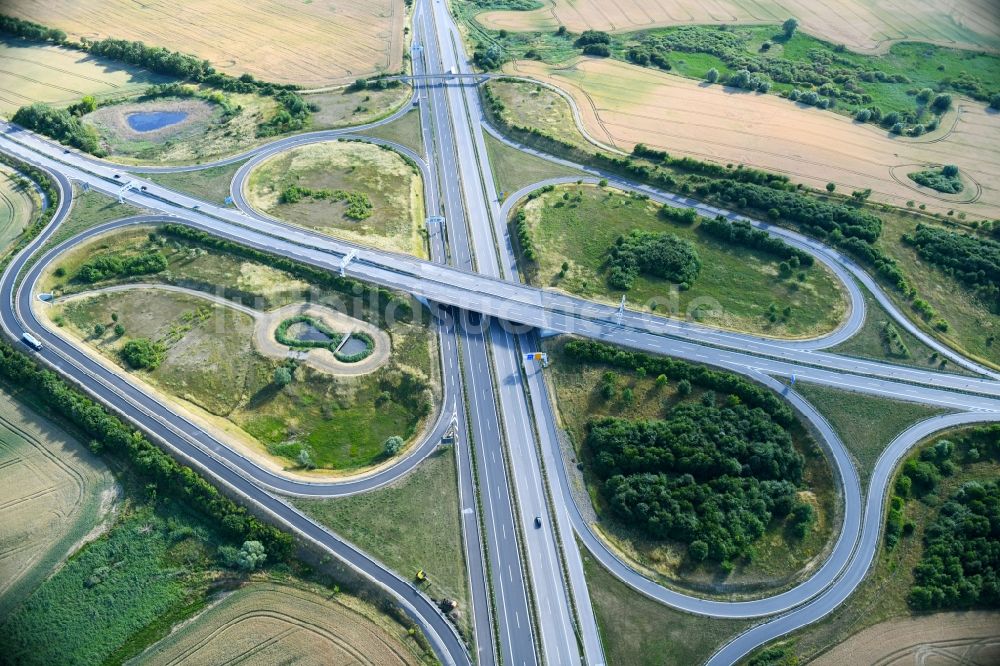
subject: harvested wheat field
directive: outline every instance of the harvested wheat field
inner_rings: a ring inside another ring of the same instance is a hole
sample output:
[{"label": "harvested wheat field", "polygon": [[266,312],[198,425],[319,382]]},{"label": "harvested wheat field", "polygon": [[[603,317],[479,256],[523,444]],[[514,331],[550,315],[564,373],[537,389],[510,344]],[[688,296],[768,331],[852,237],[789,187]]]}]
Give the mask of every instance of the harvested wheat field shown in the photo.
[{"label": "harvested wheat field", "polygon": [[968,612],[964,613],[940,613],[922,617],[894,619],[865,629],[811,662],[815,666],[836,666],[842,664],[875,664],[879,666],[928,666],[952,664],[961,664],[969,666],[984,666],[1000,663],[1000,612]]},{"label": "harvested wheat field", "polygon": [[895,41],[920,41],[961,48],[1000,50],[1000,18],[994,0],[956,0],[946,3],[929,0],[910,0],[906,2],[887,2],[879,0],[718,0],[711,3],[698,0],[545,0],[543,8],[528,12],[510,11],[485,12],[476,18],[489,28],[515,30],[548,30],[563,25],[574,32],[592,29],[621,32],[685,24],[778,24],[792,16],[799,21],[801,29],[815,36],[860,52],[884,52]]},{"label": "harvested wheat field", "polygon": [[[872,188],[872,199],[903,207],[910,199],[934,212],[961,211],[973,217],[994,218],[1000,216],[1000,114],[988,112],[982,104],[959,98],[937,131],[918,138],[892,137],[888,132],[827,111],[799,105],[776,96],[751,93],[703,83],[612,60],[583,58],[558,68],[531,61],[517,61],[509,70],[550,83],[567,91],[576,101],[584,127],[594,139],[628,152],[639,142],[664,149],[675,155],[686,155],[725,164],[741,164],[787,175],[795,181],[820,189],[832,181],[840,192]],[[957,164],[968,183],[959,195],[946,195],[916,185],[905,175],[926,165]]]},{"label": "harvested wheat field", "polygon": [[[20,106],[41,102],[60,106],[79,101],[82,96],[89,95],[102,99],[136,93],[154,83],[160,83],[167,80],[144,70],[97,58],[76,50],[12,40],[0,42],[0,114],[10,117]],[[5,4],[4,11],[10,11]]]},{"label": "harvested wheat field", "polygon": [[251,583],[228,597],[150,648],[135,660],[144,664],[159,665],[240,663],[249,665],[278,663],[391,665],[420,663],[413,640],[405,637],[404,629],[355,599],[324,596],[294,587],[270,583]]},{"label": "harvested wheat field", "polygon": [[10,0],[4,3],[4,13],[65,30],[71,39],[111,37],[142,41],[149,45],[166,47],[209,60],[218,70],[235,75],[247,72],[262,80],[316,87],[346,82],[384,70],[398,71],[402,63],[404,8],[403,0],[256,0],[250,3],[237,0],[149,0],[145,2],[109,2],[105,0]]},{"label": "harvested wheat field", "polygon": [[0,257],[4,256],[16,239],[34,218],[38,205],[36,201],[37,196],[32,190],[28,181],[24,180],[13,170],[4,165],[0,167]]},{"label": "harvested wheat field", "polygon": [[55,568],[98,523],[103,510],[112,498],[113,479],[108,469],[78,442],[57,426],[27,409],[8,392],[0,390],[0,619]]}]

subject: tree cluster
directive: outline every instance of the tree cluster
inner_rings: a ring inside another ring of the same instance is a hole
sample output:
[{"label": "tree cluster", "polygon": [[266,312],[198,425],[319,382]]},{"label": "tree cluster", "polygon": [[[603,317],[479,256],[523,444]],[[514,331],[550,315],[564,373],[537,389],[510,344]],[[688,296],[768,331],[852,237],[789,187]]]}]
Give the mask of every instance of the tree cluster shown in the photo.
[{"label": "tree cluster", "polygon": [[970,287],[976,295],[995,311],[1000,310],[1000,243],[973,235],[956,233],[939,228],[918,224],[913,234],[903,235],[903,240],[916,248],[920,257],[938,267]]},{"label": "tree cluster", "polygon": [[183,466],[139,433],[68,385],[53,372],[40,369],[35,362],[0,340],[0,374],[17,386],[30,390],[35,398],[69,421],[93,439],[91,448],[110,452],[127,460],[137,476],[156,484],[159,494],[176,497],[192,509],[219,523],[225,533],[236,539],[256,540],[263,544],[273,561],[284,561],[292,555],[294,543],[291,535],[262,522],[220,492],[191,468]]},{"label": "tree cluster", "polygon": [[638,143],[633,147],[632,155],[655,162],[680,170],[712,177],[751,183],[773,187],[783,188],[789,181],[789,177],[738,165],[735,169],[711,162],[702,161],[689,157],[672,157],[665,151],[651,148],[642,143]]},{"label": "tree cluster", "polygon": [[914,584],[909,596],[909,603],[917,610],[931,610],[975,607],[1000,608],[1000,485],[995,481],[986,482],[968,481],[942,505],[937,517],[926,529],[924,535],[924,548],[921,559],[914,569]]},{"label": "tree cluster", "polygon": [[607,279],[610,286],[616,289],[629,290],[640,273],[664,279],[680,285],[682,289],[689,288],[700,271],[701,263],[694,246],[689,242],[669,233],[633,230],[628,236],[619,236],[615,244],[609,249],[607,261],[608,271]]},{"label": "tree cluster", "polygon": [[29,21],[5,15],[0,14],[0,33],[6,34],[33,41],[49,41],[59,44],[65,43],[67,36],[63,30],[51,28]]},{"label": "tree cluster", "polygon": [[513,223],[522,253],[525,259],[530,262],[535,262],[537,259],[537,252],[531,234],[530,225],[528,224],[526,215],[523,210],[519,210],[514,217]]},{"label": "tree cluster", "polygon": [[563,350],[568,359],[578,362],[600,363],[633,371],[643,368],[648,376],[663,375],[673,381],[678,381],[679,391],[684,385],[689,392],[692,383],[709,390],[737,396],[742,404],[763,409],[775,422],[783,426],[791,426],[796,421],[791,408],[774,393],[735,374],[710,369],[706,367],[663,356],[653,356],[590,340],[574,339],[566,343]]},{"label": "tree cluster", "polygon": [[161,252],[154,250],[150,250],[137,254],[128,255],[114,254],[99,256],[86,261],[78,270],[75,277],[78,281],[91,284],[110,279],[154,274],[167,269],[168,265],[167,259]]},{"label": "tree cluster", "polygon": [[795,507],[796,487],[801,481],[803,458],[793,447],[790,436],[761,409],[737,405],[722,408],[698,403],[684,403],[673,409],[665,420],[634,421],[609,417],[593,421],[588,426],[587,445],[593,457],[593,466],[612,509],[619,519],[655,538],[677,540],[689,545],[700,540],[707,548],[697,547],[691,556],[723,561],[746,554],[774,517],[786,517]]},{"label": "tree cluster", "polygon": [[697,229],[713,237],[738,246],[750,248],[775,256],[781,259],[795,261],[794,269],[799,266],[810,267],[814,264],[814,257],[807,252],[791,246],[783,240],[764,231],[756,229],[748,222],[741,220],[730,222],[723,216],[718,216],[713,219],[705,219]]},{"label": "tree cluster", "polygon": [[937,191],[950,194],[959,193],[964,190],[964,185],[959,175],[959,171],[957,167],[953,165],[948,165],[939,170],[928,169],[908,174],[908,177],[921,185],[932,188]]},{"label": "tree cluster", "polygon": [[71,146],[100,157],[106,156],[106,152],[102,147],[96,130],[82,123],[79,118],[68,110],[54,108],[42,103],[36,103],[19,108],[12,118],[13,122],[31,130],[50,137],[65,145]]}]

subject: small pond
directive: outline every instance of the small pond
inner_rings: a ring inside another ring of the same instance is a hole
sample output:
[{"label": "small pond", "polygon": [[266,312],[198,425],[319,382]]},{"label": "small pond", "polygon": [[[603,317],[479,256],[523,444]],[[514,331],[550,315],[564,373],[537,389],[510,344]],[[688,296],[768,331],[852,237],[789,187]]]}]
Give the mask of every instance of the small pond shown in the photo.
[{"label": "small pond", "polygon": [[332,340],[330,337],[312,325],[306,322],[298,322],[290,326],[287,333],[288,337],[299,341],[310,342],[328,342]]},{"label": "small pond", "polygon": [[183,121],[189,116],[188,112],[178,111],[152,111],[150,112],[142,112],[132,113],[127,116],[127,124],[134,130],[138,132],[148,132],[158,130]]},{"label": "small pond", "polygon": [[368,347],[368,343],[364,340],[354,336],[351,336],[341,347],[338,354],[345,357],[349,357],[364,352]]}]

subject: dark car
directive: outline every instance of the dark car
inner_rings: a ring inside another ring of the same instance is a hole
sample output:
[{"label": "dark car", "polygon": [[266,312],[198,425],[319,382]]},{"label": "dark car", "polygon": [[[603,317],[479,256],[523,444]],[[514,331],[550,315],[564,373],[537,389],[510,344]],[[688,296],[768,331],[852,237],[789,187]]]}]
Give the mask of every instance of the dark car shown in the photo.
[{"label": "dark car", "polygon": [[534,524],[536,529],[541,528],[542,524],[541,518],[537,515],[534,520]]}]

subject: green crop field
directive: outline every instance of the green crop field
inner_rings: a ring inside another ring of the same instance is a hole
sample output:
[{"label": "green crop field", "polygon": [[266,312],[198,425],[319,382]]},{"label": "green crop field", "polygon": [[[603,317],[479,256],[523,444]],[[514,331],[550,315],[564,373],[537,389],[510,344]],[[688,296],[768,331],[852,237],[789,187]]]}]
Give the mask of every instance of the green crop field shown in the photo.
[{"label": "green crop field", "polygon": [[[767,335],[801,337],[828,332],[836,327],[846,310],[845,296],[833,275],[819,264],[805,271],[805,280],[779,276],[779,260],[762,253],[718,241],[698,231],[698,225],[684,225],[658,218],[659,205],[612,189],[587,186],[561,186],[524,204],[531,240],[539,254],[537,264],[527,266],[525,273],[533,284],[617,304],[622,292],[609,287],[605,261],[617,238],[635,230],[669,233],[693,243],[701,262],[701,271],[689,290],[674,291],[666,280],[641,275],[625,296],[629,306],[650,310],[656,304],[655,312],[682,318],[693,316],[710,325]],[[771,322],[772,306],[783,313]],[[565,274],[561,275],[563,262],[570,264]]]},{"label": "green crop field", "polygon": [[32,189],[32,185],[13,171],[5,167],[0,167],[0,257],[4,254],[22,232],[31,222],[36,214],[39,207],[37,196]]}]

